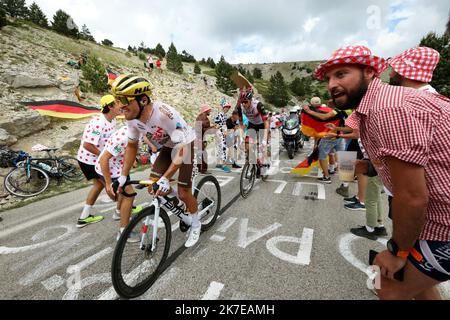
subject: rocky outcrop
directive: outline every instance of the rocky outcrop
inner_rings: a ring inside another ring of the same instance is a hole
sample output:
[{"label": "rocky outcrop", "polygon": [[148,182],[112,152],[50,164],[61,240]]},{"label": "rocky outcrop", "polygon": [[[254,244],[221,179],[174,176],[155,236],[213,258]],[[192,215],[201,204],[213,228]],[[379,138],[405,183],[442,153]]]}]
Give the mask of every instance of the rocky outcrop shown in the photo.
[{"label": "rocky outcrop", "polygon": [[44,78],[36,78],[26,74],[17,74],[6,72],[3,76],[4,81],[10,85],[13,89],[26,88],[42,88],[55,87],[56,83]]},{"label": "rocky outcrop", "polygon": [[10,146],[17,142],[17,138],[15,136],[11,135],[5,130],[0,128],[0,146]]},{"label": "rocky outcrop", "polygon": [[41,116],[36,112],[31,111],[23,113],[21,112],[14,115],[7,119],[0,119],[0,128],[7,132],[7,134],[12,135],[18,138],[22,138],[43,130],[46,129],[50,122],[47,118]]}]

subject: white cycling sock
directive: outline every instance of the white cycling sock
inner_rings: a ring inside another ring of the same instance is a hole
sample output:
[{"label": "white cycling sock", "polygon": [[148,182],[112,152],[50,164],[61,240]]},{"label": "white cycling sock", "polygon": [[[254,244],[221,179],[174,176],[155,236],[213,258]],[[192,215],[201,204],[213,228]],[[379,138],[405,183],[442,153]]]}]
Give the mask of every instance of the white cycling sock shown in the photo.
[{"label": "white cycling sock", "polygon": [[329,169],[330,171],[334,171],[335,169],[335,165],[329,165]]},{"label": "white cycling sock", "polygon": [[83,220],[90,216],[90,211],[93,206],[85,204],[85,205],[81,214],[80,219],[81,220]]},{"label": "white cycling sock", "polygon": [[349,187],[349,183],[342,183],[342,186],[346,188]]},{"label": "white cycling sock", "polygon": [[374,232],[375,229],[368,226],[366,226],[367,231],[370,232]]},{"label": "white cycling sock", "polygon": [[126,229],[121,227],[119,231],[121,232],[119,233],[124,233],[122,232]]},{"label": "white cycling sock", "polygon": [[192,222],[192,228],[197,228],[201,226],[199,218],[198,213],[194,213],[196,214],[191,214]]}]

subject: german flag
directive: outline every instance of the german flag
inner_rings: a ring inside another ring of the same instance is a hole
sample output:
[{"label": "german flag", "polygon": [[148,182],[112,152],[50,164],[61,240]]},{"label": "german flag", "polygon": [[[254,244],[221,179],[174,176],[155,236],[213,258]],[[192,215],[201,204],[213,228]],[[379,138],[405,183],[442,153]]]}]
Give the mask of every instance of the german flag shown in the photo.
[{"label": "german flag", "polygon": [[296,167],[292,169],[290,173],[293,174],[305,175],[309,174],[312,169],[318,165],[319,154],[319,150],[317,146],[312,153],[301,163]]},{"label": "german flag", "polygon": [[113,72],[112,71],[108,69],[107,71],[108,73],[108,85],[111,86],[113,82],[117,79],[118,75]]},{"label": "german flag", "polygon": [[38,111],[41,115],[53,117],[57,118],[70,119],[80,119],[90,117],[100,113],[100,109],[96,107],[92,107],[83,105],[72,101],[60,100],[51,100],[53,101],[27,102],[21,102],[21,104],[27,106],[32,109]]},{"label": "german flag", "polygon": [[[332,131],[324,126],[330,123],[340,126],[342,122],[341,118],[337,115],[331,119],[325,120],[320,119],[307,113],[302,111],[301,115],[302,129],[302,133],[306,136],[317,138],[323,138],[327,133]],[[310,106],[310,109],[315,112],[325,114],[331,112],[333,109],[324,106],[318,107],[319,108]]]}]

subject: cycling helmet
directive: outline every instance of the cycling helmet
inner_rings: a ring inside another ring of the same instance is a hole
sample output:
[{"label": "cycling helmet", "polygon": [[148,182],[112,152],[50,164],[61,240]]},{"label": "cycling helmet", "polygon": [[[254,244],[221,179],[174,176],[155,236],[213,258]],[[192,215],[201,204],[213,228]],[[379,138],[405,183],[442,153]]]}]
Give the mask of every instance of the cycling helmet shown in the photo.
[{"label": "cycling helmet", "polygon": [[152,96],[151,85],[147,79],[134,75],[129,74],[127,75],[121,75],[112,83],[111,87],[111,91],[114,96],[137,97],[135,96],[147,95],[148,99]]},{"label": "cycling helmet", "polygon": [[[141,96],[146,95],[150,101],[151,95],[152,97],[151,85],[147,79],[134,75],[129,74],[120,76],[111,84],[111,91],[114,96],[119,97],[135,97],[137,98]],[[145,106],[141,102],[139,99],[135,99],[138,103],[140,111],[136,117],[138,120],[141,116]]]},{"label": "cycling helmet", "polygon": [[110,95],[106,95],[101,98],[100,103],[102,109],[112,104],[115,100],[114,96]]},{"label": "cycling helmet", "polygon": [[245,88],[240,91],[240,101],[245,100],[250,100],[252,99],[254,94],[253,89],[252,87],[248,87],[250,88]]}]

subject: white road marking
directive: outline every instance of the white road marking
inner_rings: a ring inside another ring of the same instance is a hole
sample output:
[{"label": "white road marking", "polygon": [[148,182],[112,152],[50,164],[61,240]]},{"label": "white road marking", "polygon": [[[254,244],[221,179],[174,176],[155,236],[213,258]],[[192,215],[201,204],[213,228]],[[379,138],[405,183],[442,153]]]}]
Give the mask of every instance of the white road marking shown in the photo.
[{"label": "white road marking", "polygon": [[[0,232],[0,238],[2,238],[18,232],[29,228],[36,225],[56,218],[72,212],[78,209],[80,209],[84,206],[84,202],[82,203],[76,204],[49,214],[44,215],[38,218],[30,220],[30,221],[22,223],[14,227],[1,231]],[[74,218],[74,224],[76,222]]]},{"label": "white road marking", "polygon": [[180,272],[180,269],[176,267],[172,267],[162,275],[161,276],[154,284],[150,289],[148,289],[150,290],[141,297],[137,299],[142,300],[154,300],[156,299],[156,295],[161,292],[162,289],[168,286],[168,283],[174,279],[176,275]]},{"label": "white road marking", "polygon": [[222,232],[223,233],[227,232],[227,231],[238,219],[234,217],[230,217],[219,227],[218,232]]},{"label": "white road marking", "polygon": [[[342,256],[351,264],[356,268],[367,275],[369,275],[368,269],[368,265],[362,262],[355,256],[351,250],[351,245],[353,241],[360,238],[352,234],[346,234],[341,236],[339,240],[339,250]],[[442,294],[446,299],[450,299],[450,282],[443,282],[438,287]],[[380,243],[385,247],[387,243],[387,239],[380,238],[376,241]]]},{"label": "white road marking", "polygon": [[214,234],[216,235],[212,235],[210,238],[211,241],[217,242],[221,242],[225,240],[226,238],[226,237],[218,235]]},{"label": "white road marking", "polygon": [[75,265],[69,266],[67,269],[67,273],[71,274],[77,271],[80,271],[86,268],[91,265],[98,260],[102,258],[112,252],[114,250],[110,247],[108,247],[90,257]]},{"label": "white road marking", "polygon": [[[111,284],[111,274],[109,271],[108,273],[96,274],[92,276],[82,279],[80,283],[75,285],[71,285],[68,290],[64,295],[61,300],[77,300],[81,290],[94,284]],[[117,295],[111,299],[117,298]]]},{"label": "white road marking", "polygon": [[317,198],[320,200],[326,200],[326,196],[325,189],[324,185],[323,185],[319,183],[313,183],[301,182],[297,182],[295,185],[293,192],[293,195],[296,196],[300,196],[301,194],[302,186],[304,185],[308,185],[317,186],[318,190],[318,194]]},{"label": "white road marking", "polygon": [[217,179],[219,183],[219,186],[222,187],[226,186],[228,184],[235,179],[235,177],[225,176],[215,176]]},{"label": "white road marking", "polygon": [[64,239],[68,237],[77,230],[76,229],[75,225],[64,225],[60,226],[54,226],[46,228],[40,231],[32,237],[33,242],[42,238],[46,235],[48,231],[57,229],[61,229],[65,228],[66,229],[65,233],[61,235],[56,238],[43,242],[32,245],[20,247],[3,247],[5,246],[0,247],[0,254],[13,254],[27,251],[32,250],[43,247],[46,247],[52,244],[59,242]]},{"label": "white road marking", "polygon": [[[270,253],[280,259],[294,264],[303,265],[310,265],[310,259],[311,255],[313,240],[313,236],[314,230],[312,229],[304,228],[303,231],[302,238],[284,236],[280,236],[269,239],[266,243],[266,246]],[[292,255],[282,251],[278,249],[276,245],[281,242],[291,242],[300,244],[299,249],[296,255]]]},{"label": "white road marking", "polygon": [[[264,229],[259,230],[259,229],[248,227],[248,223],[249,219],[242,219],[239,233],[238,246],[245,249],[247,247],[252,243],[268,234],[281,227],[282,225],[278,223],[273,224]],[[248,238],[248,233],[252,233],[253,235],[249,237]]]},{"label": "white road marking", "polygon": [[41,282],[42,285],[49,291],[53,291],[64,285],[65,281],[61,276],[57,275],[53,275],[53,276]]},{"label": "white road marking", "polygon": [[286,181],[278,180],[267,180],[267,182],[278,183],[280,184],[274,192],[276,194],[281,194],[287,185],[287,183]]},{"label": "white road marking", "polygon": [[224,287],[224,284],[217,282],[212,282],[209,287],[207,291],[204,295],[201,300],[217,300],[219,297],[221,292]]}]

